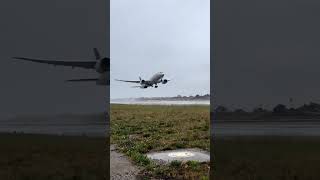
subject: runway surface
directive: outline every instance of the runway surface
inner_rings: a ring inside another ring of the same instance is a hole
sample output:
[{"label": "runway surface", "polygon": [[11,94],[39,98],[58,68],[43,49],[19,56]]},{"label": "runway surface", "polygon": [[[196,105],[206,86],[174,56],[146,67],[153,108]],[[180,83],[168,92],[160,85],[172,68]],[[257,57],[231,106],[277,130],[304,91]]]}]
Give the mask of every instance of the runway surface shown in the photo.
[{"label": "runway surface", "polygon": [[248,121],[228,120],[225,121],[221,120],[213,121],[211,130],[211,134],[217,136],[320,136],[320,120],[310,120],[294,119],[296,120],[274,121],[262,121],[246,120]]},{"label": "runway surface", "polygon": [[90,114],[73,114],[51,115],[37,115],[19,116],[12,118],[0,121],[0,132],[12,133],[13,132],[19,133],[38,134],[64,135],[79,136],[86,135],[84,136],[104,137],[106,136],[108,125],[106,114],[102,113],[92,113]]}]

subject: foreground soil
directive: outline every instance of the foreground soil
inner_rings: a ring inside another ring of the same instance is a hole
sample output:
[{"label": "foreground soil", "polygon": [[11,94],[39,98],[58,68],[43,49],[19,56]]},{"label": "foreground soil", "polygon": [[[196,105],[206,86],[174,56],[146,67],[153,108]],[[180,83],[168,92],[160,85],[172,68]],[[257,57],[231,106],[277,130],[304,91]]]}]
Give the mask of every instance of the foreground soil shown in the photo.
[{"label": "foreground soil", "polygon": [[100,180],[109,179],[108,168],[109,170],[109,163],[107,159],[109,148],[106,148],[108,143],[108,139],[104,138],[74,137],[59,136],[39,135],[13,134],[0,134],[0,180],[41,180],[45,179],[56,180],[68,180],[73,179],[82,180]]},{"label": "foreground soil", "polygon": [[215,138],[212,144],[214,155],[214,168],[212,172],[213,179],[222,180],[246,180],[250,179],[255,180],[313,180],[320,179],[320,170],[319,166],[320,162],[320,137],[275,137],[235,137]]},{"label": "foreground soil", "polygon": [[110,148],[110,179],[113,180],[135,180],[136,178],[136,176],[139,172],[139,168],[132,164],[132,163],[124,154],[117,152],[116,146],[115,145],[111,145]]}]

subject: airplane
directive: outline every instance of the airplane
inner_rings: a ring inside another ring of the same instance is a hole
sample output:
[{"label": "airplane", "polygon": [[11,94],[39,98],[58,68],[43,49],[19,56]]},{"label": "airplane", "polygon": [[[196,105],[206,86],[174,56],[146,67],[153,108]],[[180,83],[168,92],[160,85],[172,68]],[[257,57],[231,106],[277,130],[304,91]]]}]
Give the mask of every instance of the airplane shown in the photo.
[{"label": "airplane", "polygon": [[163,80],[164,74],[163,72],[159,72],[155,74],[149,79],[151,80],[143,80],[140,76],[139,79],[141,80],[137,81],[133,81],[125,80],[114,79],[117,81],[127,82],[134,83],[138,83],[141,85],[139,86],[131,86],[134,87],[140,88],[144,89],[149,87],[153,87],[154,84],[154,88],[156,88],[159,86],[156,84],[160,83],[165,84],[170,80],[164,79]]},{"label": "airplane", "polygon": [[22,57],[12,57],[12,58],[20,60],[28,61],[32,62],[50,64],[56,66],[68,66],[73,68],[76,67],[88,69],[93,69],[99,74],[98,78],[76,79],[72,79],[68,80],[65,81],[72,82],[79,82],[84,81],[86,82],[91,81],[95,81],[97,85],[110,85],[109,77],[108,76],[110,69],[110,58],[106,57],[101,58],[99,51],[95,47],[93,50],[95,57],[96,61],[61,61],[49,60],[37,59]]}]

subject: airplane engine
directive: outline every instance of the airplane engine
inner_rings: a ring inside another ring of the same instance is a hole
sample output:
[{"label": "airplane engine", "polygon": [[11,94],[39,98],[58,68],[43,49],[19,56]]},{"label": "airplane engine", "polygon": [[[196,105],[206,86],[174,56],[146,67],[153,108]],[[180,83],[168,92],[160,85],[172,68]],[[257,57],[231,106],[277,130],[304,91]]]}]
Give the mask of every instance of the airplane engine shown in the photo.
[{"label": "airplane engine", "polygon": [[166,79],[162,80],[162,84],[166,84],[168,81],[169,80]]},{"label": "airplane engine", "polygon": [[145,80],[141,80],[140,83],[140,84],[144,84],[145,82]]},{"label": "airplane engine", "polygon": [[99,59],[95,67],[97,72],[102,73],[103,73],[110,70],[110,64],[108,58],[104,58],[100,60]]}]

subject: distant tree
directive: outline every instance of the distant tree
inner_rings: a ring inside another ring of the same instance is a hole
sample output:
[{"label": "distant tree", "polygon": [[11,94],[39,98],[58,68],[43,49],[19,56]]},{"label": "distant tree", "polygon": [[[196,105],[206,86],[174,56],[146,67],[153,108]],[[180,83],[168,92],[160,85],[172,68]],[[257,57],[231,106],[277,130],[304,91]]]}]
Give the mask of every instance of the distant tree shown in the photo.
[{"label": "distant tree", "polygon": [[216,112],[226,112],[229,110],[224,106],[217,106],[216,108]]},{"label": "distant tree", "polygon": [[319,112],[320,110],[320,105],[316,103],[312,102],[310,102],[308,106],[309,110],[313,112]]},{"label": "distant tree", "polygon": [[320,112],[320,105],[316,103],[312,102],[311,101],[308,105],[306,104],[305,104],[302,106],[296,109],[303,112]]},{"label": "distant tree", "polygon": [[286,113],[288,110],[286,106],[282,104],[280,104],[276,105],[273,109],[273,112],[276,113]]},{"label": "distant tree", "polygon": [[181,95],[177,95],[178,99],[179,98],[183,97]]},{"label": "distant tree", "polygon": [[253,111],[253,112],[258,113],[267,112],[267,110],[262,108],[263,107],[256,107],[258,108],[254,108]]},{"label": "distant tree", "polygon": [[238,108],[240,109],[235,109],[234,112],[237,113],[245,113],[246,111],[242,109]]},{"label": "distant tree", "polygon": [[199,97],[201,96],[197,94],[195,97]]},{"label": "distant tree", "polygon": [[290,109],[289,107],[289,111],[292,112],[296,112],[298,110],[296,109],[291,107]]}]

